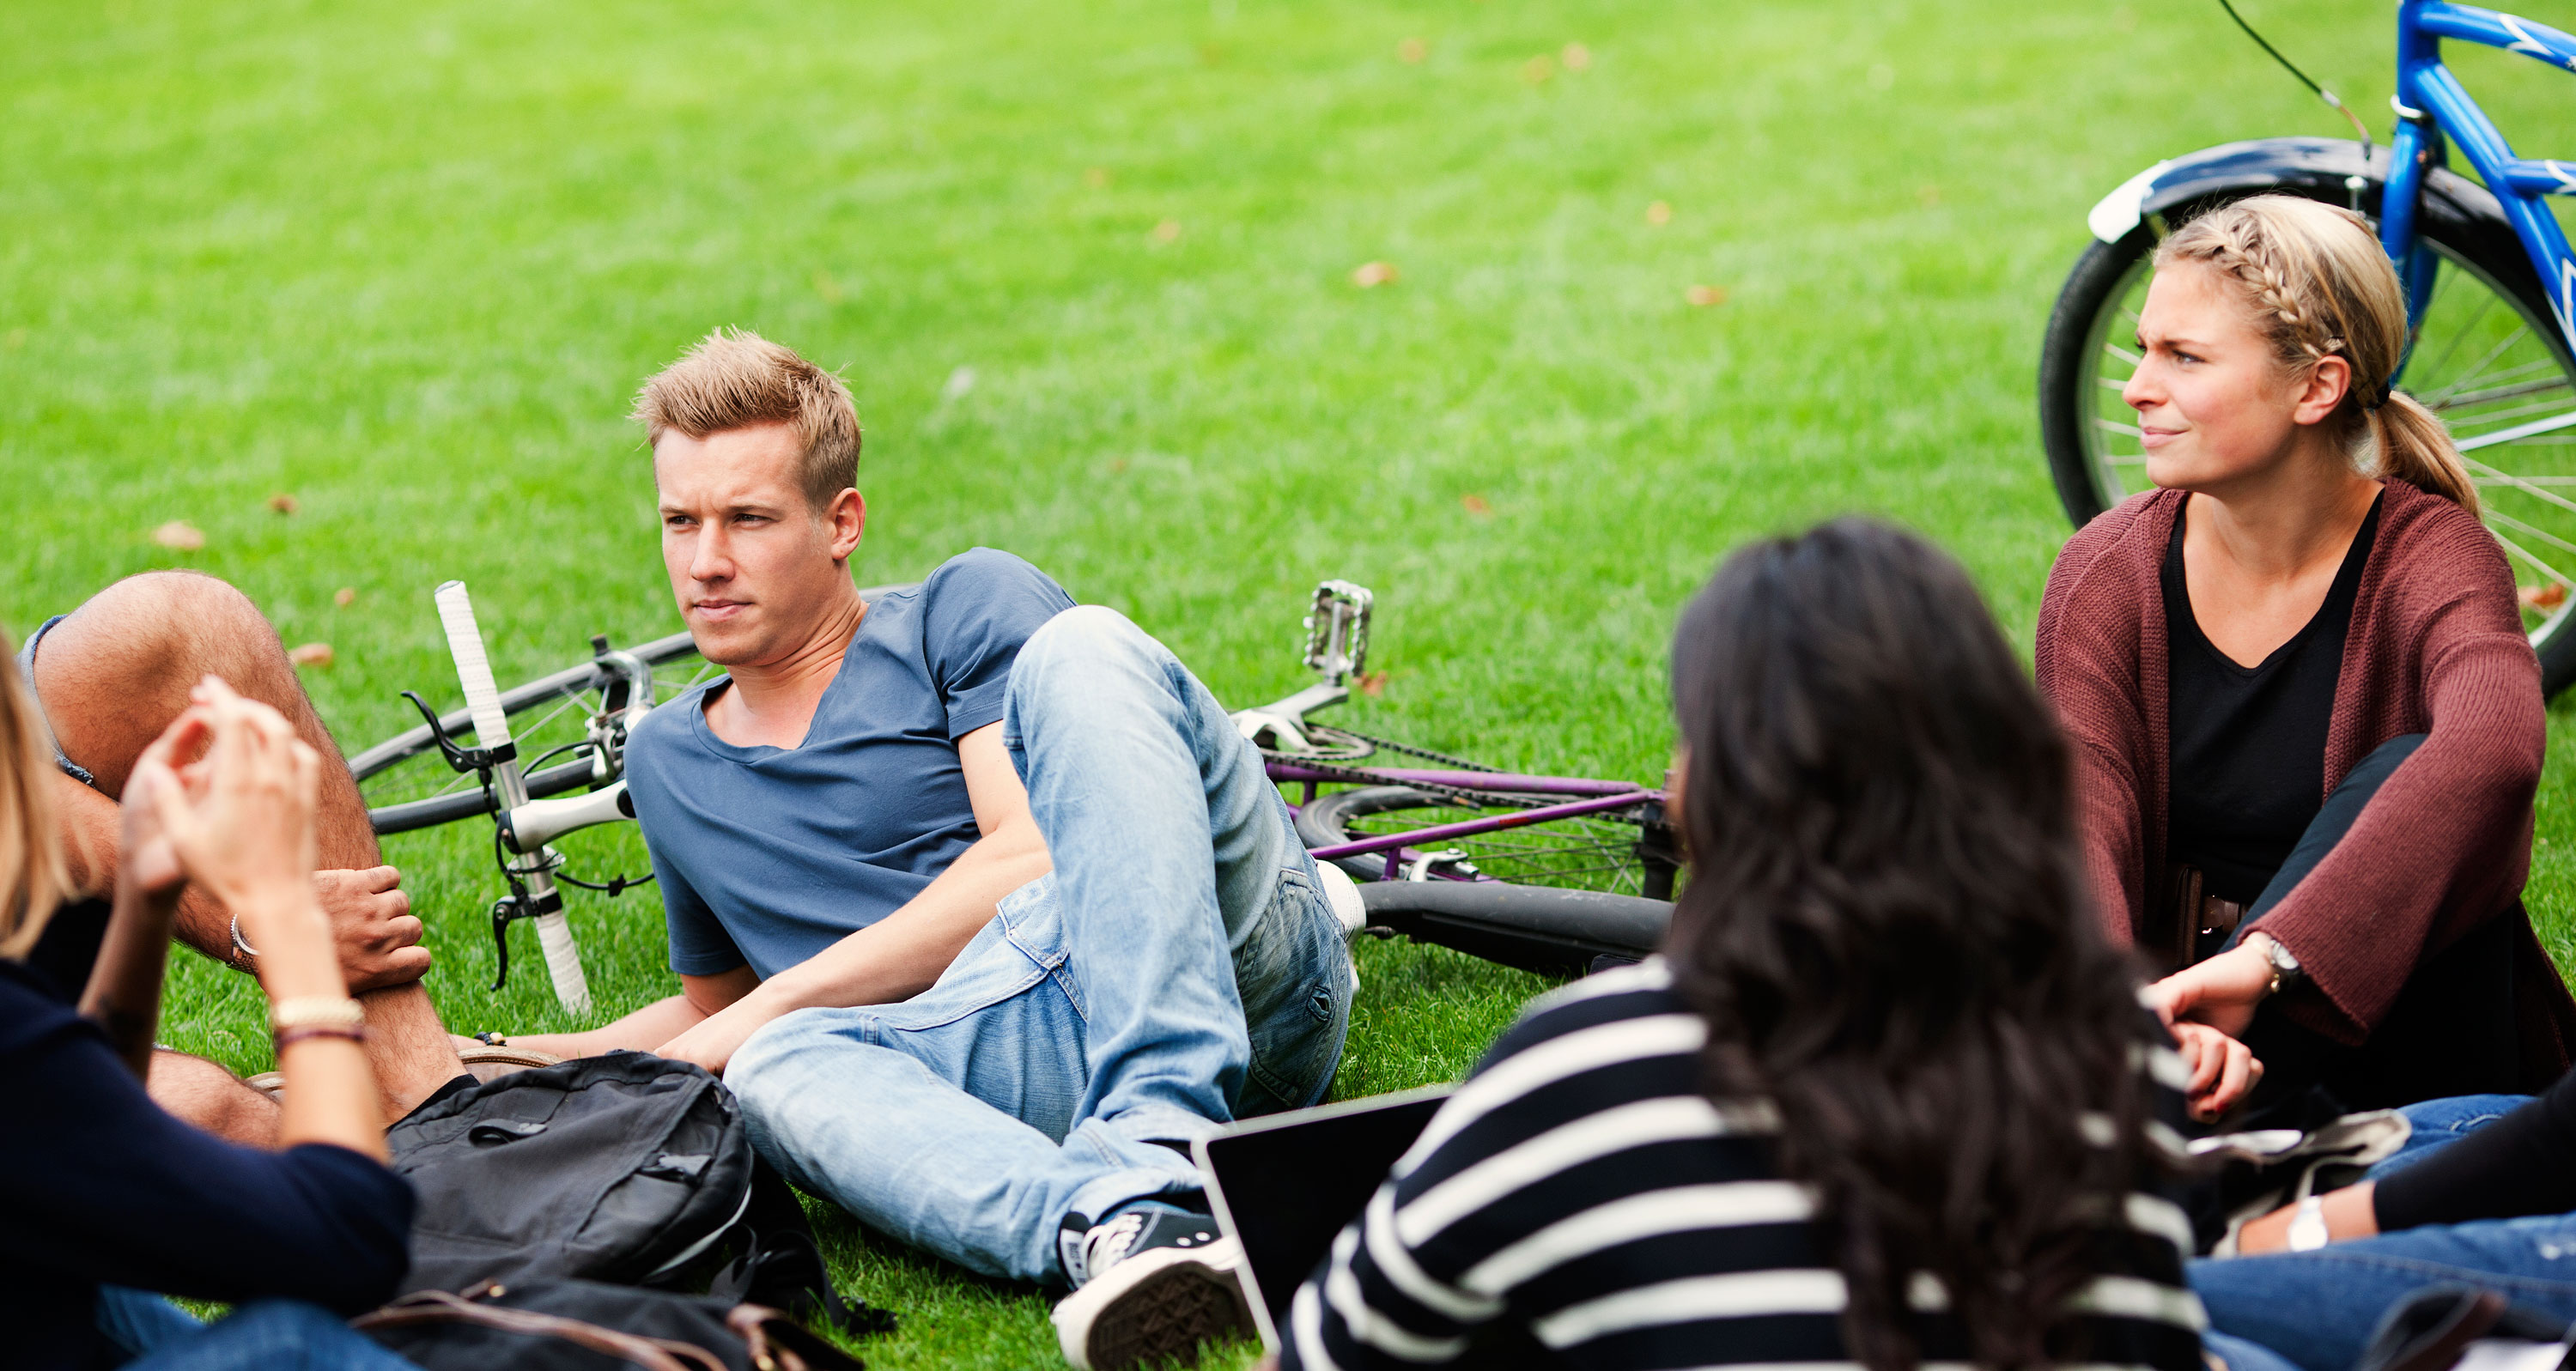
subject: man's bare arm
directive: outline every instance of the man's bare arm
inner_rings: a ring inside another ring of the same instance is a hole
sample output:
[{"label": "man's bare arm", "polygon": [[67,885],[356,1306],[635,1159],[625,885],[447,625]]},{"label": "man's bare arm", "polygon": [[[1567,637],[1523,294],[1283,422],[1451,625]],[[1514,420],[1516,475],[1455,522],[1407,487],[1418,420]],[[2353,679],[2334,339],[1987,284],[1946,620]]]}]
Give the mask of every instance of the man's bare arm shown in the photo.
[{"label": "man's bare arm", "polygon": [[654,1002],[600,1028],[577,1033],[511,1035],[508,1043],[565,1057],[592,1056],[616,1050],[649,1051],[678,1036],[745,997],[760,984],[756,975],[747,965],[711,975],[680,974],[683,993]]},{"label": "man's bare arm", "polygon": [[[395,868],[380,866],[359,870],[324,870],[315,873],[318,898],[332,923],[343,968],[352,994],[417,981],[431,967],[432,953],[420,943],[422,922],[411,914]],[[74,888],[112,897],[119,852],[119,806],[114,800],[56,770],[55,796]],[[231,913],[212,895],[191,884],[180,897],[175,917],[175,937],[204,955],[234,965]]]},{"label": "man's bare arm", "polygon": [[660,1045],[657,1051],[720,1071],[735,1049],[762,1025],[797,1008],[895,1003],[930,987],[994,915],[1000,899],[1052,868],[1045,844],[1029,811],[1026,793],[1001,741],[1001,725],[994,723],[958,739],[959,757],[982,837],[915,898],[878,922],[845,937],[806,962],[775,975],[737,1003]]}]

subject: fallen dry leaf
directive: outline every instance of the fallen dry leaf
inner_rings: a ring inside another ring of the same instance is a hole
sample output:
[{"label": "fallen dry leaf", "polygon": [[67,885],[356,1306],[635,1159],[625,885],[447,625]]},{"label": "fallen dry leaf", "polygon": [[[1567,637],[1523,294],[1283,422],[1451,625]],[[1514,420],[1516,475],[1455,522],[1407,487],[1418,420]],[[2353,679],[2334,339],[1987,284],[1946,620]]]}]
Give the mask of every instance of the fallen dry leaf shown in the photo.
[{"label": "fallen dry leaf", "polygon": [[1525,83],[1535,86],[1542,84],[1551,79],[1555,73],[1555,60],[1543,54],[1529,59],[1521,67],[1521,77]]},{"label": "fallen dry leaf", "polygon": [[150,534],[151,540],[162,547],[177,551],[190,552],[201,550],[205,545],[205,534],[184,520],[171,520],[157,527]]},{"label": "fallen dry leaf", "polygon": [[1374,698],[1383,696],[1388,678],[1388,673],[1383,670],[1363,674],[1359,681],[1360,691],[1366,696]]},{"label": "fallen dry leaf", "polygon": [[1462,506],[1471,515],[1482,517],[1490,516],[1493,512],[1491,504],[1479,494],[1470,493],[1462,496]]},{"label": "fallen dry leaf", "polygon": [[1580,72],[1588,69],[1592,61],[1592,55],[1586,45],[1578,42],[1565,45],[1560,54],[1560,59],[1564,67],[1570,71]]},{"label": "fallen dry leaf", "polygon": [[1646,221],[1651,225],[1660,227],[1669,223],[1673,212],[1669,204],[1661,199],[1650,203],[1645,212]]},{"label": "fallen dry leaf", "polygon": [[1176,241],[1181,236],[1182,230],[1176,219],[1166,219],[1159,222],[1151,231],[1151,237],[1156,243],[1169,244]]},{"label": "fallen dry leaf", "polygon": [[1926,184],[1918,188],[1917,195],[1921,204],[1927,208],[1939,205],[1941,198],[1941,190],[1937,184]]},{"label": "fallen dry leaf", "polygon": [[280,492],[272,495],[267,502],[267,507],[281,515],[294,515],[300,508],[300,503],[293,494]]},{"label": "fallen dry leaf", "polygon": [[818,296],[827,303],[837,304],[844,300],[846,292],[828,273],[818,270],[813,273],[812,284]]},{"label": "fallen dry leaf", "polygon": [[1685,296],[1688,303],[1696,307],[1705,307],[1723,304],[1728,298],[1728,292],[1725,286],[1694,284],[1686,289]]},{"label": "fallen dry leaf", "polygon": [[1198,47],[1199,57],[1203,64],[1209,66],[1219,65],[1225,60],[1227,53],[1223,46],[1214,42],[1201,42]]},{"label": "fallen dry leaf", "polygon": [[1129,462],[1127,458],[1121,457],[1112,460],[1109,465],[1109,471],[1113,474],[1122,474],[1128,469]]},{"label": "fallen dry leaf", "polygon": [[1397,268],[1391,264],[1383,261],[1372,261],[1363,264],[1354,270],[1351,277],[1355,285],[1365,290],[1396,281],[1400,277]]},{"label": "fallen dry leaf", "polygon": [[309,642],[292,647],[288,653],[290,661],[299,666],[310,666],[327,669],[334,664],[334,651],[330,644],[323,642]]},{"label": "fallen dry leaf", "polygon": [[1426,41],[1417,37],[1409,37],[1400,41],[1397,47],[1397,53],[1399,60],[1407,64],[1418,64],[1426,60],[1428,51]]},{"label": "fallen dry leaf", "polygon": [[1093,166],[1085,169],[1083,174],[1085,182],[1093,188],[1104,188],[1111,184],[1112,175],[1108,168],[1097,166]]},{"label": "fallen dry leaf", "polygon": [[2566,601],[2568,589],[2564,583],[2552,582],[2544,585],[2518,587],[2518,599],[2526,607],[2542,610],[2554,610]]},{"label": "fallen dry leaf", "polygon": [[351,606],[357,597],[357,593],[354,588],[344,587],[335,591],[333,598],[335,605],[342,608]]}]

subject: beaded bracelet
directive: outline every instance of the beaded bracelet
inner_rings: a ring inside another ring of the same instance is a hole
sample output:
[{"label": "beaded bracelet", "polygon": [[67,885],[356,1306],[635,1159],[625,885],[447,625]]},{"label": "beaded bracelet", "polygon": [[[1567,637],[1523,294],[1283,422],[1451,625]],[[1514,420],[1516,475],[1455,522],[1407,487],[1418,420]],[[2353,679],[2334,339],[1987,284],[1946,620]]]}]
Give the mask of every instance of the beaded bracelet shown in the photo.
[{"label": "beaded bracelet", "polygon": [[334,1027],[354,1031],[362,1028],[365,1020],[363,1007],[356,1000],[343,996],[315,996],[280,999],[272,1005],[271,1024],[274,1034],[309,1026]]}]

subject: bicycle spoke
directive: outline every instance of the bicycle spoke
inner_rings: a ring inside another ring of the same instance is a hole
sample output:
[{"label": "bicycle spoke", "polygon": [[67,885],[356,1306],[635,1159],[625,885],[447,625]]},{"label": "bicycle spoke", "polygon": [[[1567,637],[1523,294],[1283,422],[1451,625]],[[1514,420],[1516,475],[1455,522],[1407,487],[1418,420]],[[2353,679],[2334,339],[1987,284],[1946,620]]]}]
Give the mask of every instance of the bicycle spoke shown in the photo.
[{"label": "bicycle spoke", "polygon": [[[2468,339],[2496,302],[2496,297],[2490,293],[2480,304],[2478,310],[2459,329],[2440,358],[2430,368],[2437,379],[2448,361]],[[2514,340],[2510,337],[2488,356],[2489,361]],[[2429,319],[2435,317],[2428,307],[2425,317]]]},{"label": "bicycle spoke", "polygon": [[2576,553],[2576,543],[2503,513],[2490,509],[2486,517],[2492,521],[2505,524],[2570,553]]},{"label": "bicycle spoke", "polygon": [[2498,542],[2509,552],[2520,557],[2538,569],[2554,583],[2565,585],[2571,583],[2571,578],[2501,534],[2494,534]]}]

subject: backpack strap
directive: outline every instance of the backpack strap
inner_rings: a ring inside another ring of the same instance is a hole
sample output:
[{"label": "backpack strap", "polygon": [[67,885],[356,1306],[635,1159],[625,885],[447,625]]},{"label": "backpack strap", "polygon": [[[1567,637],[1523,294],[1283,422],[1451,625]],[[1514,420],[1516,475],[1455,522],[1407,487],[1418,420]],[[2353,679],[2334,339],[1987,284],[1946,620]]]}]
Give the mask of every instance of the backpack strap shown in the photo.
[{"label": "backpack strap", "polygon": [[896,1324],[890,1313],[841,1295],[834,1289],[816,1237],[794,1190],[764,1161],[755,1161],[750,1200],[734,1231],[742,1242],[742,1252],[715,1274],[707,1293],[725,1300],[786,1311],[792,1317],[827,1325],[853,1337],[891,1332]]}]

